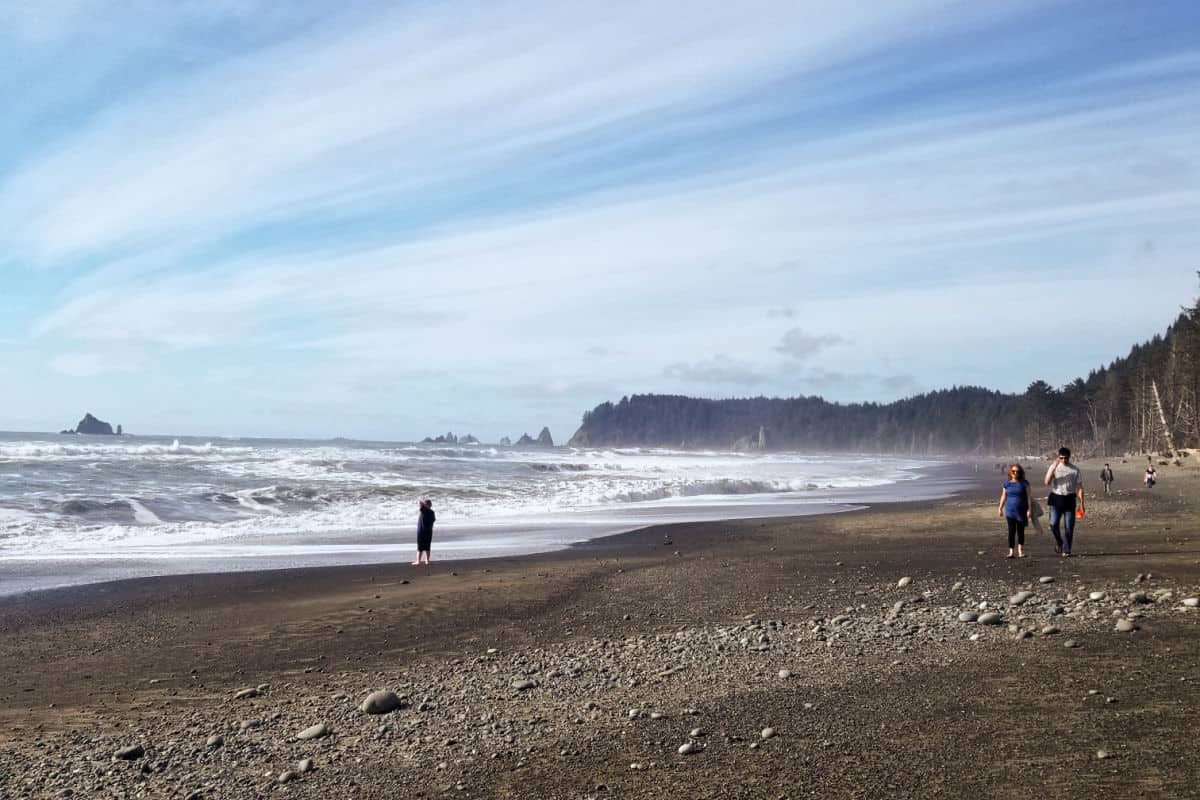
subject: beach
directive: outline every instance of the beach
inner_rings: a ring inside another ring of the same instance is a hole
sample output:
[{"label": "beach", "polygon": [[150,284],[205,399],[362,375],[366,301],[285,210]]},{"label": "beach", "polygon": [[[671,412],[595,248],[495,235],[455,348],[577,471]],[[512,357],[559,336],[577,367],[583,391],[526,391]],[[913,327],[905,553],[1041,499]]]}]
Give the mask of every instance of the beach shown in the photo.
[{"label": "beach", "polygon": [[[1182,602],[1200,595],[1200,473],[1193,464],[1159,466],[1160,485],[1149,492],[1139,482],[1144,461],[1111,459],[1118,480],[1110,497],[1098,495],[1099,462],[1081,464],[1090,496],[1072,559],[1057,558],[1048,535],[1028,533],[1028,558],[1007,560],[1003,523],[995,514],[1000,475],[991,461],[979,466],[978,488],[943,499],[878,505],[844,514],[660,525],[539,555],[437,562],[429,568],[384,564],[142,578],[0,598],[0,797],[231,798],[262,797],[964,797],[1200,797],[1200,763],[1193,737],[1200,704],[1200,611]],[[396,692],[401,708],[377,716],[359,710],[363,699],[378,689]],[[999,625],[960,621],[960,614],[1000,613]]]}]

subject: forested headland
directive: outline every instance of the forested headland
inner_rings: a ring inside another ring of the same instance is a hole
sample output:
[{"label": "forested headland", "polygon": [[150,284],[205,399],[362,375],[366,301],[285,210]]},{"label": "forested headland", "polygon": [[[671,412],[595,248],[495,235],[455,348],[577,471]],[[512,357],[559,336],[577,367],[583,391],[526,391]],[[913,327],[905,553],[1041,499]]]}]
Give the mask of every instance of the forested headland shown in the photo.
[{"label": "forested headland", "polygon": [[1081,455],[1112,455],[1130,452],[1163,452],[1200,446],[1200,301],[1185,309],[1163,334],[1133,347],[1127,355],[1060,388],[1037,379],[1021,394],[1008,394],[971,385],[933,391],[889,403],[833,403],[819,397],[708,399],[674,395],[639,394],[602,404],[584,414],[581,426],[569,442],[571,446],[650,446],[696,448],[842,451],[896,454],[1041,454],[1067,443]]}]

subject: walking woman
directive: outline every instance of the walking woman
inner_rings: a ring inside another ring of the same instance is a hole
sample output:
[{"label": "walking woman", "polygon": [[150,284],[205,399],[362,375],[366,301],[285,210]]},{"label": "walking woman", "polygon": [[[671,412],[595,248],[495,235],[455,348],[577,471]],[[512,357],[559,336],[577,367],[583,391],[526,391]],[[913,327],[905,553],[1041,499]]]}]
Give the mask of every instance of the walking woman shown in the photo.
[{"label": "walking woman", "polygon": [[1021,558],[1025,557],[1024,550],[1024,531],[1031,517],[1032,505],[1032,492],[1021,465],[1013,463],[1008,469],[1008,479],[1003,483],[999,506],[999,515],[1006,519],[1008,532],[1008,558],[1014,557]]}]

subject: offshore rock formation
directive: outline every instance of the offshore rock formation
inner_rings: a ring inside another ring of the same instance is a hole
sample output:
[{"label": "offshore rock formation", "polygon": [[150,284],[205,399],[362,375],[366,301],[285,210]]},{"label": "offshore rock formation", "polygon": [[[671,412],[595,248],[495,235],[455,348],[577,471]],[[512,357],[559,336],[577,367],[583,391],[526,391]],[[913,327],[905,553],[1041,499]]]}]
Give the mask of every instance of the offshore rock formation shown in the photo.
[{"label": "offshore rock formation", "polygon": [[543,427],[536,440],[527,433],[523,433],[521,437],[516,441],[516,446],[521,446],[554,447],[554,442],[548,427]]},{"label": "offshore rock formation", "polygon": [[[85,414],[74,430],[65,430],[61,433],[68,434],[105,435],[118,435],[110,424],[95,417],[90,413]],[[118,424],[118,432],[121,428]]]}]

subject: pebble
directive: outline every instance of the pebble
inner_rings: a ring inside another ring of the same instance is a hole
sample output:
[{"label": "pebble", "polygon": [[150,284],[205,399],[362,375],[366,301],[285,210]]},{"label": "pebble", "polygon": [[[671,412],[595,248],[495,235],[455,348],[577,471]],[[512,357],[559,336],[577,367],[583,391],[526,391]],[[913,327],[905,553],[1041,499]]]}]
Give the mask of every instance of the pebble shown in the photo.
[{"label": "pebble", "polygon": [[301,776],[296,772],[291,770],[287,770],[279,774],[276,782],[283,784],[296,780]]},{"label": "pebble", "polygon": [[777,676],[781,679],[788,679],[793,676],[790,671],[786,669],[780,669]]},{"label": "pebble", "polygon": [[135,760],[143,757],[145,753],[144,748],[140,745],[133,745],[118,749],[115,753],[115,758],[122,760]]},{"label": "pebble", "polygon": [[777,733],[775,729],[771,727],[765,727],[761,732],[761,738],[765,740],[775,737]]},{"label": "pebble", "polygon": [[1009,600],[1010,605],[1015,606],[1021,606],[1034,596],[1034,593],[1029,591],[1020,591],[1010,597]]},{"label": "pebble", "polygon": [[248,699],[258,697],[260,694],[259,690],[255,687],[249,687],[251,688],[246,688],[239,691],[234,695],[235,699]]},{"label": "pebble", "polygon": [[329,734],[328,726],[324,723],[318,723],[302,730],[296,734],[296,738],[300,740],[309,740],[321,738]]},{"label": "pebble", "polygon": [[206,747],[210,749],[217,749],[224,745],[224,740],[222,736],[218,734],[215,734],[208,737],[206,741]]},{"label": "pebble", "polygon": [[1002,617],[999,613],[993,612],[988,612],[978,616],[977,623],[985,625],[998,625],[1002,623]]},{"label": "pebble", "polygon": [[1137,625],[1132,620],[1123,618],[1116,621],[1115,630],[1119,632],[1131,632],[1137,630]]},{"label": "pebble", "polygon": [[968,623],[975,622],[979,619],[979,615],[976,612],[964,611],[958,615],[958,621]]},{"label": "pebble", "polygon": [[362,712],[373,715],[380,715],[389,713],[402,707],[404,703],[395,692],[388,690],[378,690],[369,694],[361,703],[359,707]]},{"label": "pebble", "polygon": [[951,586],[950,591],[952,592],[956,592],[962,589],[965,584],[961,581],[957,581]]},{"label": "pebble", "polygon": [[698,738],[704,736],[704,730],[701,728],[694,728],[689,732],[689,736],[694,738]]},{"label": "pebble", "polygon": [[1064,647],[1069,648],[1075,648],[1079,646],[1076,641],[1072,639],[1069,639],[1064,642]]},{"label": "pebble", "polygon": [[535,681],[527,679],[513,680],[510,685],[514,690],[523,691],[529,690],[537,687],[538,684]]},{"label": "pebble", "polygon": [[311,772],[314,768],[314,763],[312,759],[306,758],[297,763],[297,771],[301,774]]},{"label": "pebble", "polygon": [[906,576],[899,579],[897,583],[897,588],[904,588],[908,586],[911,582],[913,578]]},{"label": "pebble", "polygon": [[1089,600],[1096,601],[1102,600],[1106,598],[1106,593],[1102,591],[1094,591],[1089,594]]},{"label": "pebble", "polygon": [[698,748],[693,742],[687,742],[679,746],[678,753],[682,755],[689,755],[698,752]]},{"label": "pebble", "polygon": [[1108,751],[1101,749],[1096,752],[1096,758],[1101,760],[1108,759],[1112,756]]},{"label": "pebble", "polygon": [[1052,635],[1060,633],[1060,629],[1058,627],[1051,625],[1047,625],[1040,630],[1043,635]]},{"label": "pebble", "polygon": [[1054,582],[1055,578],[1052,576],[1042,576],[1038,579],[1040,584],[1049,584]]},{"label": "pebble", "polygon": [[1183,605],[1190,608],[1195,608],[1200,606],[1200,598],[1190,597],[1192,598],[1187,598],[1182,601]]}]

